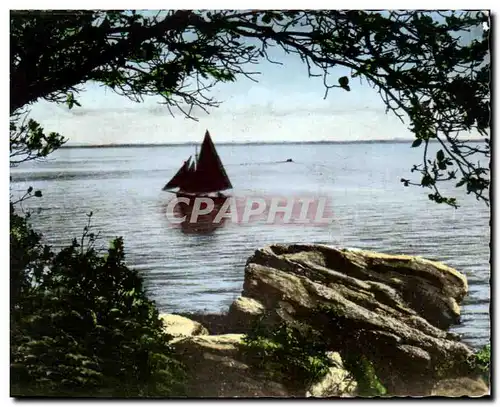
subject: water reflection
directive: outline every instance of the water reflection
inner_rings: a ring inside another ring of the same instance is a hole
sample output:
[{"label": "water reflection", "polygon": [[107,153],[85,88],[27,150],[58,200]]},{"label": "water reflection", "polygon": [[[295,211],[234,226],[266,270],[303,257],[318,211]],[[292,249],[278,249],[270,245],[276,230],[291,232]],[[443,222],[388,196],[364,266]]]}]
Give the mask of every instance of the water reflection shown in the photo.
[{"label": "water reflection", "polygon": [[175,204],[171,213],[167,203],[167,217],[170,227],[180,229],[182,233],[189,234],[210,234],[214,232],[218,229],[226,225],[227,217],[221,216],[217,216],[224,205],[223,214],[230,214],[230,202],[229,198],[223,199],[213,199],[213,209],[206,213],[207,208],[207,204],[201,203],[200,208],[194,211],[195,207],[193,203],[189,204],[179,203]]}]

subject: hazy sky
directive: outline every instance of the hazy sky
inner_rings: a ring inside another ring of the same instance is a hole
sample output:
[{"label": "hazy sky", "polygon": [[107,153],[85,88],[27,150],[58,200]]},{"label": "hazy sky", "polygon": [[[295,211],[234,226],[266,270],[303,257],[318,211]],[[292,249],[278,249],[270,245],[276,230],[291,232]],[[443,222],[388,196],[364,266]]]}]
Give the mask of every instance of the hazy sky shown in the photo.
[{"label": "hazy sky", "polygon": [[[262,73],[258,78],[259,84],[242,77],[233,83],[219,84],[212,91],[213,96],[222,101],[221,107],[212,109],[209,115],[201,114],[198,122],[187,119],[178,111],[173,118],[166,108],[151,100],[138,104],[115,94],[110,90],[95,84],[88,84],[78,98],[82,106],[69,110],[66,106],[39,102],[32,106],[32,117],[42,123],[47,131],[57,131],[69,139],[69,143],[88,144],[131,143],[159,143],[201,141],[205,129],[209,129],[215,142],[328,140],[350,140],[408,138],[412,137],[406,125],[391,113],[385,114],[385,106],[377,93],[365,83],[360,84],[358,79],[352,79],[350,92],[337,88],[331,90],[327,99],[323,99],[324,91],[322,78],[308,78],[307,69],[298,57],[280,53],[275,56],[285,63],[281,66],[263,62],[257,69]],[[348,70],[339,68],[332,71],[332,79],[351,74]],[[251,65],[250,70],[257,70]]]}]

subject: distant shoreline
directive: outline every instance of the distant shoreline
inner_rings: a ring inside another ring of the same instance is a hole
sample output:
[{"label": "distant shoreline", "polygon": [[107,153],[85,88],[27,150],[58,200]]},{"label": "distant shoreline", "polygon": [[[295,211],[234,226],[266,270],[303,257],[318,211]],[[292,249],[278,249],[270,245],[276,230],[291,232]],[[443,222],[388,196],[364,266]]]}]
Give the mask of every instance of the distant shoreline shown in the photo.
[{"label": "distant shoreline", "polygon": [[[314,145],[337,144],[411,144],[414,139],[389,139],[387,140],[346,140],[324,141],[295,141],[249,142],[218,142],[216,146],[238,146],[283,145]],[[187,142],[183,143],[149,143],[141,144],[135,143],[113,144],[64,144],[61,148],[128,148],[132,147],[136,148],[159,147],[194,146],[201,144],[197,142]]]}]

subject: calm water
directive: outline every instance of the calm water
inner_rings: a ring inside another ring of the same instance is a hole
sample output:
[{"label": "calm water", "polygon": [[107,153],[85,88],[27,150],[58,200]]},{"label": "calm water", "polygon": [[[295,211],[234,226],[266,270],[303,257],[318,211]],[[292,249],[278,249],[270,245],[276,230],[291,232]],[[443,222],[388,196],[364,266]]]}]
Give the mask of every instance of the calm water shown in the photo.
[{"label": "calm water", "polygon": [[[258,195],[329,196],[336,220],[327,227],[275,226],[256,223],[246,226],[229,224],[208,235],[185,234],[168,223],[165,214],[166,205],[171,195],[161,190],[186,157],[194,152],[190,146],[170,146],[137,148],[61,149],[44,162],[28,164],[12,170],[12,193],[19,193],[30,185],[43,191],[44,197],[24,204],[31,209],[36,227],[45,234],[48,243],[58,246],[68,244],[73,236],[80,236],[86,221],[86,213],[93,211],[93,225],[105,240],[122,235],[125,240],[128,263],[144,274],[148,290],[161,311],[219,311],[225,309],[241,293],[246,259],[259,247],[278,242],[313,242],[368,249],[384,252],[420,255],[447,263],[467,275],[469,283],[469,294],[462,307],[462,324],[454,328],[469,343],[476,346],[489,342],[489,240],[489,210],[485,205],[468,196],[460,197],[461,208],[457,210],[429,202],[426,191],[420,188],[403,188],[400,177],[409,177],[411,165],[419,162],[420,150],[412,149],[406,144],[365,143],[359,144],[241,146],[224,145],[217,148],[234,187],[234,195]],[[293,157],[294,163],[275,163]]]}]

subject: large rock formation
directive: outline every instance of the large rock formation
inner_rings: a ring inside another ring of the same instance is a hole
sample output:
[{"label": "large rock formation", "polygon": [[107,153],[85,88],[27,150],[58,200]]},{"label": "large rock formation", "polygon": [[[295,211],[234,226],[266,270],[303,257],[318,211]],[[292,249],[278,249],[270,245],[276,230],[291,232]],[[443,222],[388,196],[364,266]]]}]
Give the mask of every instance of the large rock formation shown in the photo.
[{"label": "large rock formation", "polygon": [[372,360],[377,369],[377,373],[391,394],[418,395],[427,394],[439,378],[467,374],[467,361],[473,354],[472,350],[444,329],[459,321],[460,313],[459,303],[467,293],[467,282],[465,276],[444,264],[410,256],[389,255],[352,249],[339,250],[325,245],[274,245],[256,251],[246,264],[242,297],[231,307],[228,320],[233,321],[241,332],[249,328],[251,322],[260,318],[262,323],[272,326],[284,321],[309,325],[321,332],[333,351],[339,351],[342,356],[360,354]]}]

